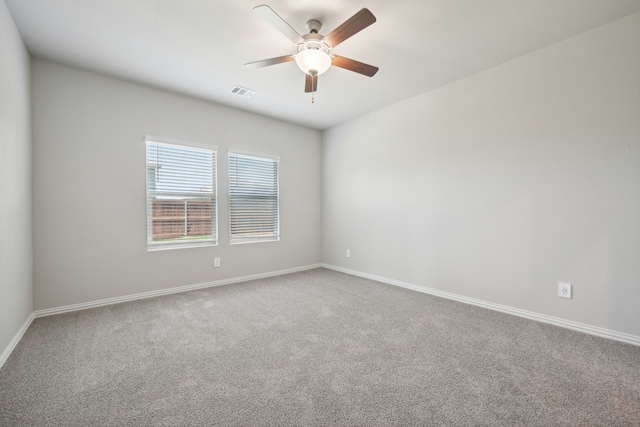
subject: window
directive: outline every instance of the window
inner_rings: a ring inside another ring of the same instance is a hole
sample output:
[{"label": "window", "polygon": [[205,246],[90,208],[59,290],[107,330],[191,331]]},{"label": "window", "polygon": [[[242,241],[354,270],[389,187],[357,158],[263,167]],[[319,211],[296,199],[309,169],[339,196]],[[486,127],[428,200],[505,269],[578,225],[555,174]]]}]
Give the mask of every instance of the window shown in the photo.
[{"label": "window", "polygon": [[229,155],[229,185],[230,229],[231,244],[279,240],[279,192],[278,188],[279,158],[271,156],[257,155],[230,150]]},{"label": "window", "polygon": [[216,164],[217,147],[205,146],[146,136],[146,140],[147,238],[147,248],[150,250],[217,245]]}]

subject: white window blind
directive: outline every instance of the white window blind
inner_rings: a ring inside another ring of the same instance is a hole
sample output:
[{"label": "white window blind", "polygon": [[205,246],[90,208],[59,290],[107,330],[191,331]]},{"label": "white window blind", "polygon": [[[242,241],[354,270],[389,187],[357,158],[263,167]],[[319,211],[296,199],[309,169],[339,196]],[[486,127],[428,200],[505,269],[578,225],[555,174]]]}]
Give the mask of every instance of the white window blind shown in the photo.
[{"label": "white window blind", "polygon": [[216,148],[151,137],[146,137],[147,183],[147,244],[148,250],[201,246],[209,246],[217,244],[216,164]]},{"label": "white window blind", "polygon": [[230,151],[229,156],[229,189],[230,231],[231,243],[242,243],[279,240],[279,190],[278,186],[279,162],[278,157],[266,157]]}]

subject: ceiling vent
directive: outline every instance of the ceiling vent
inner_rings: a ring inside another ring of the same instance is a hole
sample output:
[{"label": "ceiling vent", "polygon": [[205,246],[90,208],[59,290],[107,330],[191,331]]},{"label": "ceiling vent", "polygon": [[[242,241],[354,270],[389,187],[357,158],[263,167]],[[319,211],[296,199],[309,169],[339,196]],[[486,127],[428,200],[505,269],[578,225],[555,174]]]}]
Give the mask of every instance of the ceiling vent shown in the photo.
[{"label": "ceiling vent", "polygon": [[242,87],[238,86],[234,86],[229,92],[244,98],[251,98],[256,92],[252,90]]}]

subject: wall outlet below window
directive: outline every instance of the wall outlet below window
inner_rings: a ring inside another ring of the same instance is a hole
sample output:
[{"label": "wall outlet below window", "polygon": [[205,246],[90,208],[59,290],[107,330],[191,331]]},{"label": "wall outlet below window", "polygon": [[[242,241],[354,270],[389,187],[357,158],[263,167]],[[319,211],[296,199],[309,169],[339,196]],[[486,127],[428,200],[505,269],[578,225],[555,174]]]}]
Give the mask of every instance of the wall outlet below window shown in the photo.
[{"label": "wall outlet below window", "polygon": [[214,267],[220,267],[220,259],[219,257],[215,257],[214,260]]},{"label": "wall outlet below window", "polygon": [[571,284],[565,283],[558,283],[558,296],[560,297],[567,298],[571,298],[572,286]]},{"label": "wall outlet below window", "polygon": [[351,257],[351,254],[350,249],[346,249],[346,256],[347,258]]}]

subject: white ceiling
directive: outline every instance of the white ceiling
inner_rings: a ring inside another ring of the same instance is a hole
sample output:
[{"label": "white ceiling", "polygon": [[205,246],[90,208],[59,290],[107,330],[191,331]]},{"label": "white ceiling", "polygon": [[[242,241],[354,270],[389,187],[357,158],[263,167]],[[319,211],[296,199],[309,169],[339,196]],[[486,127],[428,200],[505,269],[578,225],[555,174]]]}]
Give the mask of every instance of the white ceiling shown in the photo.
[{"label": "white ceiling", "polygon": [[[299,0],[268,0],[267,4],[300,33],[306,33],[305,23],[314,17],[323,23],[322,34],[326,34],[365,6],[376,16],[377,22],[335,48],[332,53],[380,67],[380,71],[372,79],[334,66],[320,77],[314,105],[304,90],[304,75],[293,62],[255,70],[245,69],[243,63],[295,53],[294,45],[251,9],[265,0],[5,0],[31,54],[41,57],[163,88],[317,129],[325,129],[371,111],[433,89],[639,11],[640,0]],[[235,84],[258,91],[252,99],[245,99],[228,93]]]}]

